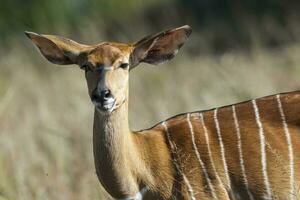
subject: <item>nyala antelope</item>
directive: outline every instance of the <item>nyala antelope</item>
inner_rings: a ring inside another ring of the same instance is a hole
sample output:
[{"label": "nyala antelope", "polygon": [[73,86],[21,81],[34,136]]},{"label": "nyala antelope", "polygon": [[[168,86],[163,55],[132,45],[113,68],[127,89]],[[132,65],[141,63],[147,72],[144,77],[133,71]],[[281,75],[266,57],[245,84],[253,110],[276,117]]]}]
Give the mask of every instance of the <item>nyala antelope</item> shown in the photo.
[{"label": "nyala antelope", "polygon": [[220,200],[268,200],[272,199],[289,200],[300,199],[300,92],[294,92],[274,95],[210,110],[180,114],[155,125],[151,128],[136,132],[130,130],[128,119],[128,86],[129,72],[141,63],[158,64],[172,59],[188,38],[192,31],[189,26],[182,26],[143,38],[137,42],[128,44],[111,42],[105,42],[95,45],[85,45],[56,35],[42,35],[27,31],[26,34],[38,48],[44,57],[53,63],[62,65],[77,64],[85,73],[89,95],[95,107],[94,116],[93,143],[95,167],[98,178],[104,188],[113,198],[123,200],[144,199],[163,199],[203,200],[207,199]]}]

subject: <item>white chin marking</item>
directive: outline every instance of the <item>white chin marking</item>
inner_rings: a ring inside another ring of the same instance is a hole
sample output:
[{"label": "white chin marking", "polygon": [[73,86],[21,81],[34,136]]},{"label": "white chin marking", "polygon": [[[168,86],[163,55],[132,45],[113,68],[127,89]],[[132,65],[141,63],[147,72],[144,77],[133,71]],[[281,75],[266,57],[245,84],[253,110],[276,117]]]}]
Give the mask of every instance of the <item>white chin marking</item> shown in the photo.
[{"label": "white chin marking", "polygon": [[94,101],[91,103],[93,103],[96,108],[96,109],[102,113],[110,113],[115,109],[116,105],[116,101],[112,104],[102,106],[100,103]]}]

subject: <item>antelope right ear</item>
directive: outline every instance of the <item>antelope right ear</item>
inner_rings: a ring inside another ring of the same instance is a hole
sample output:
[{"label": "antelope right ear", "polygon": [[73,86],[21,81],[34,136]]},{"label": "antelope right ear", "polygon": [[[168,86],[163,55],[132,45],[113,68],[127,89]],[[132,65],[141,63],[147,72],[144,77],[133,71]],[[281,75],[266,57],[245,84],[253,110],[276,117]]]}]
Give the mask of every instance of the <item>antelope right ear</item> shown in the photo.
[{"label": "antelope right ear", "polygon": [[145,62],[151,64],[160,64],[173,58],[186,41],[190,35],[192,31],[191,27],[187,25],[172,29],[152,35],[146,37],[139,41],[134,44],[134,48],[133,52],[131,56],[131,69],[138,65],[141,62]]},{"label": "antelope right ear", "polygon": [[25,32],[25,33],[29,39],[31,39],[33,43],[37,46],[44,57],[48,60],[53,63],[62,65],[73,64],[77,64],[78,62],[78,57],[82,51],[86,50],[88,47],[87,45],[83,45],[69,39],[58,36],[52,35],[43,35],[31,32]]}]

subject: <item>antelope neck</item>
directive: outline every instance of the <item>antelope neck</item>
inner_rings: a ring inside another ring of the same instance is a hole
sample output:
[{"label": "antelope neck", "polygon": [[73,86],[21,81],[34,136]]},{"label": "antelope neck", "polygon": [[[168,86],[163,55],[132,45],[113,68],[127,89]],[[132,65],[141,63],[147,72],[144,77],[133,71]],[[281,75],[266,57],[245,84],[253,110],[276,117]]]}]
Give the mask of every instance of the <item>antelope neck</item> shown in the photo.
[{"label": "antelope neck", "polygon": [[100,181],[106,190],[114,197],[119,199],[128,197],[129,196],[133,196],[140,190],[137,178],[137,174],[139,174],[141,168],[146,165],[142,162],[141,156],[134,141],[134,134],[129,130],[128,115],[128,103],[124,102],[118,109],[114,110],[111,114],[107,115],[102,114],[95,108],[93,141],[95,165],[97,174]]}]

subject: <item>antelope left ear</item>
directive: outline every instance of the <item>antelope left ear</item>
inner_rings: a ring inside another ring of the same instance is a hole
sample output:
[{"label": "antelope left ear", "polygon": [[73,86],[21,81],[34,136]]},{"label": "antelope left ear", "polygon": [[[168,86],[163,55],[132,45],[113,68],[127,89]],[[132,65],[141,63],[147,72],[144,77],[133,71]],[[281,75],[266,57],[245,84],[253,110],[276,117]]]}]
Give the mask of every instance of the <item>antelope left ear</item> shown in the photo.
[{"label": "antelope left ear", "polygon": [[151,64],[160,64],[171,59],[176,55],[178,51],[189,37],[192,31],[191,27],[187,25],[184,26],[158,33],[158,34],[148,36],[139,41],[134,44],[134,49],[131,55],[131,69],[137,66],[141,62],[145,62]]}]

